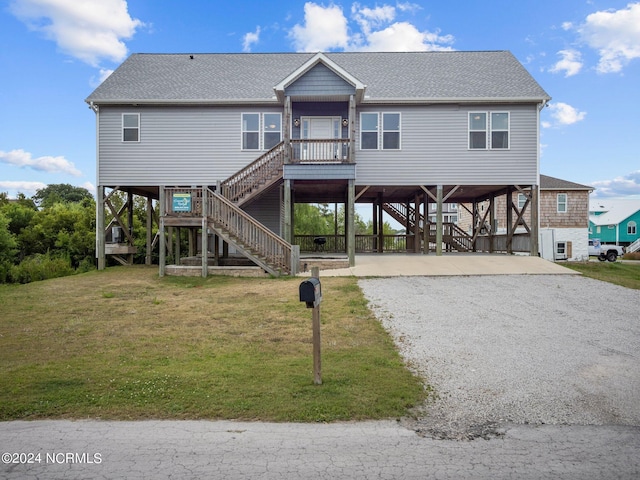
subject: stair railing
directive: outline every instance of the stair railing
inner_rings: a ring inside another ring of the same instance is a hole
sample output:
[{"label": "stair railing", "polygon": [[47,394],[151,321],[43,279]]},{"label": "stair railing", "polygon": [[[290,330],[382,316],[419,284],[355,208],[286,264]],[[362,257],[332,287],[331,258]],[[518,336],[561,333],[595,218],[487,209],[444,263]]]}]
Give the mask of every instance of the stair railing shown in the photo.
[{"label": "stair railing", "polygon": [[208,219],[213,222],[213,226],[220,229],[229,235],[229,237],[238,242],[239,246],[249,251],[257,257],[264,259],[265,263],[273,268],[293,275],[297,273],[299,258],[299,247],[293,246],[267,228],[234,204],[231,200],[208,189],[207,208]]},{"label": "stair railing", "polygon": [[285,156],[284,142],[280,142],[270,150],[242,169],[221,183],[221,194],[233,202],[236,203],[246,196],[260,189],[277,175],[281,173],[283,167]]},{"label": "stair railing", "polygon": [[625,248],[625,252],[630,253],[636,252],[636,251],[640,250],[640,238],[639,238],[636,240],[627,247]]}]

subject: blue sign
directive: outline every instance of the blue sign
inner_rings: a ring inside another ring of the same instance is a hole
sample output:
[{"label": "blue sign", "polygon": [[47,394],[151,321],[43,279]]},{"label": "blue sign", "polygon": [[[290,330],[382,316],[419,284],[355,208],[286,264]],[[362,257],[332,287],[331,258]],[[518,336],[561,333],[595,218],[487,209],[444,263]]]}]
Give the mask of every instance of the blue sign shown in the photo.
[{"label": "blue sign", "polygon": [[172,210],[175,212],[191,212],[191,193],[174,193],[173,195]]}]

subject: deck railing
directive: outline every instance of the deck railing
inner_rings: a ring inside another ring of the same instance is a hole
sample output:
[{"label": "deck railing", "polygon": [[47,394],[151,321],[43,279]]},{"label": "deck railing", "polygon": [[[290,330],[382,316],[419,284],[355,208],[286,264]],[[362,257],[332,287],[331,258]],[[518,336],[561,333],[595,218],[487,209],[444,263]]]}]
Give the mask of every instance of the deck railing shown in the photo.
[{"label": "deck railing", "polygon": [[[344,235],[328,235],[324,236],[312,235],[295,235],[294,242],[300,246],[300,251],[306,253],[319,253],[323,252],[334,253],[346,253],[346,241]],[[382,240],[383,244],[383,251],[386,253],[392,252],[396,253],[401,252],[413,251],[414,239],[414,235],[401,235],[384,235]],[[378,252],[378,245],[380,241],[379,235],[356,234],[355,253],[374,253]],[[313,242],[317,238],[324,238],[327,242],[321,246]]]},{"label": "deck railing", "polygon": [[[301,252],[319,252],[342,253],[346,252],[345,236],[339,234],[337,235],[294,235],[294,244],[299,245]],[[324,239],[324,244],[314,241],[321,238]]]},{"label": "deck railing", "polygon": [[290,139],[291,153],[290,157],[292,163],[351,163],[350,150],[350,139]]},{"label": "deck railing", "polygon": [[[507,242],[508,236],[505,234],[498,234],[491,237],[487,236],[479,236],[476,240],[476,251],[481,252],[507,252]],[[515,234],[512,236],[511,247],[511,252],[522,252],[526,253],[530,252],[531,237],[529,233],[524,233],[520,234]]]},{"label": "deck railing", "polygon": [[202,215],[202,193],[203,191],[201,187],[164,187],[165,197],[164,211],[166,216],[173,217],[193,217]]},{"label": "deck railing", "polygon": [[297,270],[297,261],[294,247],[253,218],[226,198],[208,189],[207,202],[207,215],[214,226],[228,233],[230,237],[237,239],[239,246],[251,251],[257,256],[264,258],[266,263],[277,270],[281,270],[287,273],[295,274]]}]

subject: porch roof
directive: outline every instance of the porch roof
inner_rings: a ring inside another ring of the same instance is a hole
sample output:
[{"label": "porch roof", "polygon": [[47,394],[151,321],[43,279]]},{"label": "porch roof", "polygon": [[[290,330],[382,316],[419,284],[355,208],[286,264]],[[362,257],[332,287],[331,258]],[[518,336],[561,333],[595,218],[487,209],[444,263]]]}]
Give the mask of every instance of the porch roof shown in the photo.
[{"label": "porch roof", "polygon": [[468,52],[455,51],[449,52],[349,52],[317,54],[308,53],[220,54],[133,54],[87,97],[86,103],[103,104],[230,104],[255,103],[278,104],[282,101],[274,90],[304,71],[318,56],[343,77],[357,80],[358,87],[367,87],[362,103],[398,103],[515,102],[532,103],[547,102],[550,98],[516,58],[509,51],[484,51]]}]

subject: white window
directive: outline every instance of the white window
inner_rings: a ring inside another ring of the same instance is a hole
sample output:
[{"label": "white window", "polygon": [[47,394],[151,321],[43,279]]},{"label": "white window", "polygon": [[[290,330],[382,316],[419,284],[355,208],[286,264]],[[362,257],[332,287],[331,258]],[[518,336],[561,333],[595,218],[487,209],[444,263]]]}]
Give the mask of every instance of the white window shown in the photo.
[{"label": "white window", "polygon": [[282,138],[282,122],[280,113],[242,113],[242,150],[268,150],[272,148],[280,142]]},{"label": "white window", "polygon": [[140,115],[137,113],[126,113],[122,115],[122,142],[140,142]]},{"label": "white window", "polygon": [[627,225],[627,234],[630,235],[636,235],[637,232],[636,223],[635,221],[629,221]]},{"label": "white window", "polygon": [[565,260],[568,258],[567,253],[567,242],[556,242],[556,245],[555,260]]},{"label": "white window", "polygon": [[470,112],[468,120],[469,141],[468,146],[469,149],[509,149],[510,125],[510,116],[509,112]]},{"label": "white window", "polygon": [[360,125],[361,135],[360,148],[364,150],[375,150],[382,149],[386,150],[393,149],[400,149],[401,127],[401,118],[400,113],[379,113],[361,113],[360,120]]},{"label": "white window", "polygon": [[382,149],[386,150],[391,149],[400,149],[400,113],[383,113],[382,116],[383,119],[382,124]]},{"label": "white window", "polygon": [[491,149],[509,149],[509,112],[491,112]]},{"label": "white window", "polygon": [[518,209],[521,211],[523,209],[526,202],[527,198],[524,194],[520,193],[518,195]]},{"label": "white window", "polygon": [[281,129],[282,122],[280,113],[264,113],[264,130],[263,149],[269,150],[278,144],[281,140]]},{"label": "white window", "polygon": [[557,196],[557,212],[560,213],[566,213],[567,211],[567,194],[565,193],[559,193]]},{"label": "white window", "polygon": [[469,149],[487,149],[487,116],[486,112],[471,112],[469,115]]},{"label": "white window", "polygon": [[260,130],[260,113],[242,113],[242,150],[259,150]]}]

